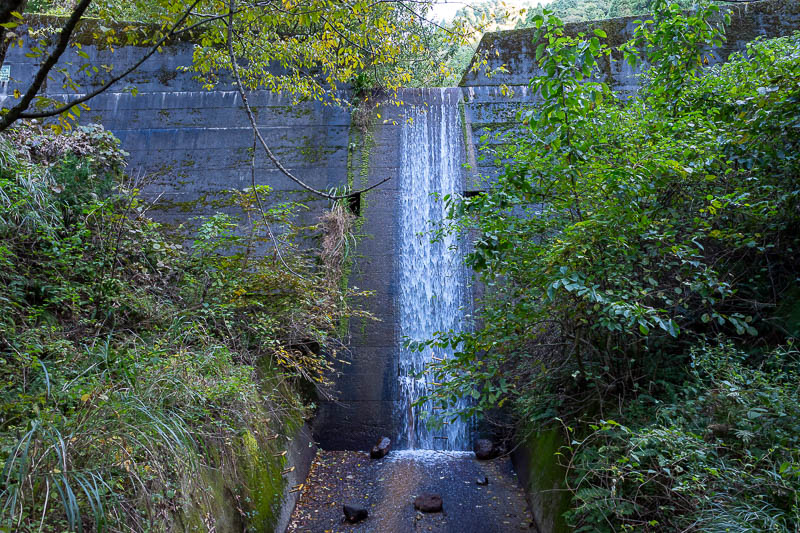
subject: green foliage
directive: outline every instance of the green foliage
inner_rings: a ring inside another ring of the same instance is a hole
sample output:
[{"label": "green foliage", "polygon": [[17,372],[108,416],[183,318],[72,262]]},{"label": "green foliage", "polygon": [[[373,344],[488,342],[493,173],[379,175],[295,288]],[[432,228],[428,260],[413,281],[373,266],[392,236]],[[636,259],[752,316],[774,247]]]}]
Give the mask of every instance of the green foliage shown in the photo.
[{"label": "green foliage", "polygon": [[576,531],[615,531],[792,532],[800,525],[800,400],[800,353],[790,345],[753,360],[726,342],[700,347],[692,352],[692,372],[673,401],[655,402],[642,398],[629,409],[656,415],[627,426],[611,420],[603,420],[591,425],[591,433],[567,447],[573,483],[569,488],[575,496],[574,508],[568,515]]},{"label": "green foliage", "polygon": [[[706,69],[703,55],[723,37],[717,8],[701,6],[686,12],[658,1],[652,21],[642,21],[633,41],[612,52],[605,44],[602,30],[575,38],[565,37],[561,20],[547,12],[531,19],[538,30],[536,56],[543,73],[529,82],[539,102],[519,114],[517,127],[508,133],[485,137],[482,157],[491,159],[502,172],[486,184],[486,194],[450,201],[451,221],[440,231],[467,231],[476,236],[466,262],[477,271],[485,289],[473,332],[443,334],[419,346],[442,343],[456,347],[456,356],[429,368],[439,386],[433,398],[443,419],[481,414],[493,417],[499,407],[508,406],[525,427],[546,426],[558,418],[575,429],[576,440],[615,412],[614,419],[644,439],[655,433],[665,456],[706,453],[709,446],[685,433],[702,421],[690,420],[679,428],[638,426],[641,406],[690,398],[691,359],[710,338],[725,337],[747,353],[786,344],[788,332],[797,330],[789,302],[797,292],[800,213],[798,207],[800,164],[800,35],[749,44],[747,53],[735,55],[724,65]],[[714,514],[715,495],[703,507],[693,508],[667,485],[671,500],[662,506],[634,488],[614,502],[604,490],[613,491],[613,477],[603,486],[573,466],[567,474],[576,488],[576,523],[589,529],[681,530]],[[742,476],[747,488],[729,487],[726,521],[761,509],[758,521],[771,513],[790,530],[796,526],[796,501],[770,497],[763,478],[775,469],[768,460],[777,449],[790,471],[796,462],[797,443],[790,438],[795,407],[784,407],[780,428],[737,423],[760,463],[726,462],[726,482]],[[621,99],[600,81],[598,64],[621,56],[650,65],[644,88],[633,98]],[[765,393],[783,406],[798,400],[778,374],[751,374],[755,396],[745,398],[744,416],[765,405]],[[753,372],[751,360],[718,370],[720,374]],[[602,461],[607,451],[594,439],[582,451]],[[793,369],[794,350],[778,350],[774,356]],[[784,495],[796,489],[796,480],[787,478],[775,491]],[[475,401],[463,412],[455,408],[457,398],[467,396]]]},{"label": "green foliage", "polygon": [[[74,70],[57,69],[53,73],[65,87],[77,93],[82,92],[81,79],[89,78],[101,85],[121,71],[92,64],[81,43],[87,42],[113,50],[123,45],[154,46],[167,36],[169,41],[189,37],[194,44],[192,65],[186,67],[208,88],[215,86],[219,79],[230,74],[232,69],[228,46],[228,25],[232,24],[231,41],[241,72],[242,82],[248,89],[265,89],[293,97],[295,101],[316,100],[328,103],[346,103],[340,90],[352,84],[358,89],[371,88],[394,90],[403,86],[448,78],[452,73],[442,62],[460,50],[466,36],[457,28],[441,31],[424,18],[431,2],[416,2],[412,7],[401,1],[375,2],[367,0],[296,0],[281,2],[200,0],[196,2],[167,0],[149,1],[94,0],[77,30],[68,54],[75,63]],[[13,35],[11,47],[29,46],[31,57],[46,58],[52,48],[53,38],[62,28],[45,26],[28,35]],[[68,15],[74,8],[73,2],[62,0],[40,1],[28,3],[28,11]],[[89,105],[83,104],[59,114],[61,128],[69,128]],[[63,103],[39,94],[34,101],[37,111],[58,109]],[[22,86],[5,105],[10,108],[26,89]],[[5,29],[12,31],[23,22],[14,18]],[[72,76],[76,69],[82,76]]]},{"label": "green foliage", "polygon": [[[646,99],[619,106],[602,83],[586,82],[607,50],[598,42],[602,35],[572,41],[560,35],[561,28],[551,20],[550,44],[536,50],[546,74],[530,84],[542,97],[541,104],[521,115],[523,128],[493,154],[506,171],[488,193],[453,204],[453,215],[461,225],[481,230],[467,262],[480,273],[489,290],[481,321],[486,325],[474,333],[442,340],[462,346],[466,360],[484,351],[478,384],[491,383],[500,376],[515,383],[511,397],[530,387],[532,376],[545,377],[568,394],[595,395],[602,406],[607,390],[633,392],[644,383],[660,380],[660,372],[680,361],[670,355],[692,339],[717,331],[733,335],[780,335],[768,317],[781,295],[795,284],[797,237],[790,229],[797,225],[797,191],[792,177],[797,174],[797,71],[796,37],[752,45],[748,61],[741,57],[690,84],[682,72],[673,72],[684,84],[679,106],[673,105],[674,93],[647,90]],[[511,377],[503,368],[510,359],[531,363],[527,370]],[[489,407],[505,393],[498,391],[484,396]],[[539,344],[547,345],[547,355],[534,353]],[[462,383],[473,394],[469,378]],[[540,342],[552,336],[557,342]]]},{"label": "green foliage", "polygon": [[721,12],[717,5],[703,5],[685,12],[678,4],[670,3],[665,0],[654,0],[651,7],[657,24],[652,20],[644,21],[637,26],[632,40],[621,47],[629,63],[634,66],[642,62],[642,56],[646,57],[647,64],[651,67],[647,84],[648,104],[653,105],[666,104],[670,106],[675,105],[683,88],[695,85],[702,72],[704,63],[708,64],[707,54],[711,46],[719,48],[724,41],[724,26],[730,23],[730,16],[727,10],[716,25],[713,19]]},{"label": "green foliage", "polygon": [[[88,14],[93,17],[100,17],[113,14],[115,20],[158,23],[159,15],[164,13],[160,3],[143,0],[101,0],[95,2],[89,7]],[[38,13],[61,16],[68,16],[74,8],[75,2],[68,0],[28,0],[25,9],[27,13]]]},{"label": "green foliage", "polygon": [[[282,462],[274,460],[311,406],[317,392],[327,394],[325,375],[341,347],[334,334],[342,316],[350,313],[346,296],[314,255],[291,243],[302,229],[292,224],[297,205],[277,205],[264,215],[287,242],[278,245],[288,268],[271,256],[260,213],[244,233],[230,215],[217,215],[201,220],[191,247],[184,249],[185,236],[169,236],[147,216],[148,205],[136,196],[136,183],[122,174],[124,158],[112,136],[98,128],[80,128],[69,136],[26,126],[0,138],[0,471],[0,531],[167,530],[169,517],[197,504],[203,467],[217,468],[235,492],[243,518],[261,522],[272,515],[262,508],[251,511],[247,502],[275,505],[274,494],[280,494]],[[255,206],[253,190],[234,193],[235,203],[251,216]],[[259,465],[257,486],[247,480],[252,466]]]},{"label": "green foliage", "polygon": [[[652,12],[656,0],[554,0],[543,7],[540,3],[536,8],[529,10],[526,16],[517,23],[518,28],[533,27],[535,17],[542,14],[545,9],[553,13],[565,22],[579,22],[647,14]],[[696,3],[692,0],[680,0],[674,3],[684,9],[690,8]]]}]

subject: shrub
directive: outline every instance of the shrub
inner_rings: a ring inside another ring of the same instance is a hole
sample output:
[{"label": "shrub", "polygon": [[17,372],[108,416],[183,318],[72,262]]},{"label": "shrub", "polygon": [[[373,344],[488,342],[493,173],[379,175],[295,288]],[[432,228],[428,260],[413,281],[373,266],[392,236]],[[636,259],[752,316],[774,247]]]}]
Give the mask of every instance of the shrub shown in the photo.
[{"label": "shrub", "polygon": [[[292,222],[296,205],[273,206],[244,236],[231,216],[216,215],[201,220],[192,245],[184,249],[185,236],[173,236],[147,217],[147,205],[137,197],[138,181],[123,174],[124,156],[113,137],[99,128],[82,128],[70,135],[54,135],[33,125],[0,137],[0,450],[0,531],[126,530],[145,531],[164,529],[185,509],[200,504],[201,473],[206,466],[222,473],[235,495],[243,519],[262,525],[271,511],[257,508],[257,493],[270,484],[281,483],[282,448],[312,407],[314,387],[326,394],[329,363],[342,349],[335,332],[341,317],[350,313],[347,291],[328,281],[312,250],[299,249],[290,239],[300,231]],[[270,469],[251,484],[255,471],[237,456],[247,450],[260,456],[256,463]],[[274,242],[262,235],[264,220],[282,228],[286,242]],[[253,209],[252,190],[233,195],[244,210]],[[254,256],[253,248],[276,246],[283,262],[270,255]],[[302,397],[298,392],[306,382],[313,384]]]},{"label": "shrub", "polygon": [[577,531],[762,531],[791,532],[800,527],[800,393],[800,353],[791,344],[760,357],[749,357],[722,339],[717,344],[698,347],[692,351],[693,366],[690,379],[680,387],[676,400],[663,402],[640,398],[642,405],[629,407],[653,414],[656,421],[623,425],[608,419],[591,425],[592,433],[569,446],[564,457],[569,458],[570,488],[576,501],[568,517]]}]

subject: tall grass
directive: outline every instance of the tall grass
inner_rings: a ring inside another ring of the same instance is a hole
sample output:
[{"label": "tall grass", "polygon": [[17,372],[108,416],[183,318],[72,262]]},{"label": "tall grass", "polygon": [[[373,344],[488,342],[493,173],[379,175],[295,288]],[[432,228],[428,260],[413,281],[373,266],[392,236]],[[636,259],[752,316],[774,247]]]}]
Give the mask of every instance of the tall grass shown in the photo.
[{"label": "tall grass", "polygon": [[[112,137],[93,127],[58,139],[35,129],[0,137],[0,356],[0,531],[165,531],[191,508],[206,505],[200,472],[215,471],[224,478],[245,523],[253,517],[252,492],[237,453],[258,453],[257,464],[270,465],[269,483],[280,479],[280,450],[308,409],[297,391],[301,382],[324,383],[330,350],[306,348],[333,346],[336,325],[349,308],[337,284],[327,282],[328,271],[311,252],[288,244],[283,256],[302,277],[286,271],[270,258],[245,258],[255,245],[231,230],[236,222],[224,214],[202,221],[193,250],[184,250],[185,235],[173,240],[143,214],[146,208],[127,186],[109,194],[106,184],[123,182],[121,157]],[[279,224],[291,224],[289,207],[269,211]],[[335,253],[340,258],[349,236],[337,226]],[[35,137],[36,151],[24,143]]]}]

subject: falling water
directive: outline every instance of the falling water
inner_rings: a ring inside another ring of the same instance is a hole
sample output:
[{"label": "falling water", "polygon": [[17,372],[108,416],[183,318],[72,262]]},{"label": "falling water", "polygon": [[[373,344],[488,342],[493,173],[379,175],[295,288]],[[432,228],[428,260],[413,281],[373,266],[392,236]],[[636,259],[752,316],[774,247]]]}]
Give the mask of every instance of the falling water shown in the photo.
[{"label": "falling water", "polygon": [[[445,218],[444,195],[461,193],[462,132],[456,90],[443,90],[432,95],[430,106],[412,112],[412,121],[402,127],[401,163],[399,287],[399,320],[401,337],[419,341],[431,339],[436,332],[460,331],[464,323],[465,287],[465,272],[456,235],[447,235],[437,242],[431,242],[430,230]],[[401,446],[413,449],[434,449],[463,450],[469,447],[468,427],[465,422],[455,421],[439,429],[427,429],[424,414],[430,413],[431,405],[412,406],[418,399],[433,390],[434,380],[427,373],[417,377],[434,358],[452,357],[452,349],[426,348],[423,352],[411,351],[401,347],[399,357],[399,374],[401,433],[399,440]]]}]

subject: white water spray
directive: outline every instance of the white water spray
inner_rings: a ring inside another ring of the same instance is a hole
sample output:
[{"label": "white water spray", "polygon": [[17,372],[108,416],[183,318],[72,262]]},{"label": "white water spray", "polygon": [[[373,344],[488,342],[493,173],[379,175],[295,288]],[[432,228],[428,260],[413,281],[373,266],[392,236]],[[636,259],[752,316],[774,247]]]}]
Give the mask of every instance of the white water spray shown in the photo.
[{"label": "white water spray", "polygon": [[[432,244],[430,231],[446,217],[445,195],[461,194],[462,133],[457,90],[442,89],[427,109],[419,109],[412,113],[413,121],[404,125],[402,133],[400,200],[399,313],[400,337],[418,341],[430,340],[436,332],[461,331],[464,326],[464,307],[466,302],[465,273],[459,241],[456,235],[447,235]],[[425,420],[432,407],[430,403],[417,407],[412,406],[419,398],[433,391],[434,383],[432,376],[421,373],[434,356],[440,359],[452,357],[452,349],[427,348],[422,352],[408,350],[401,346],[399,356],[399,376],[401,433],[399,437],[399,446],[411,449],[463,450],[469,448],[469,425],[459,420],[450,423],[439,429],[428,429]]]}]

